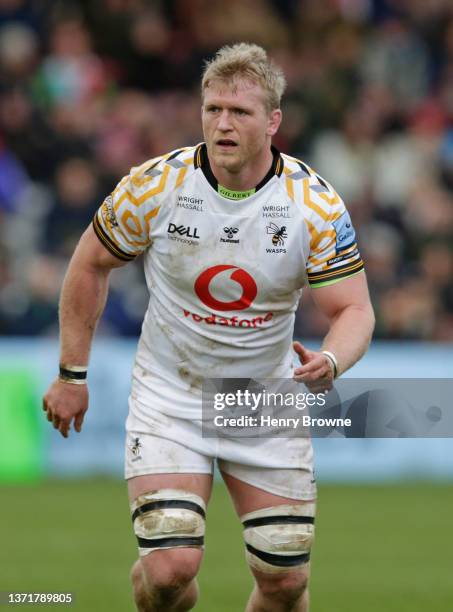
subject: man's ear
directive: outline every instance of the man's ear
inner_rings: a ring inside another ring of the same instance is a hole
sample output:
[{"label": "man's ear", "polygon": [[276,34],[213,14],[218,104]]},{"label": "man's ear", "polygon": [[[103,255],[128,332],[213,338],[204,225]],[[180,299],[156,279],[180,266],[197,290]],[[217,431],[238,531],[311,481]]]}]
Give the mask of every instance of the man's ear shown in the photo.
[{"label": "man's ear", "polygon": [[266,131],[267,135],[274,136],[278,130],[282,120],[282,111],[279,109],[273,109],[269,115],[268,122],[268,126]]}]

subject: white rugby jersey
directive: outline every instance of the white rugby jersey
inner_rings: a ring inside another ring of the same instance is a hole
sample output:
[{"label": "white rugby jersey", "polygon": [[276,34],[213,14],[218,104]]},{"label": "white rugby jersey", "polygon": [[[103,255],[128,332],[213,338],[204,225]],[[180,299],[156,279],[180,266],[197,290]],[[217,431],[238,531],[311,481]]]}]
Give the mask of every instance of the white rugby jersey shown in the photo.
[{"label": "white rugby jersey", "polygon": [[219,186],[210,168],[205,143],[177,150],[132,169],[100,207],[93,222],[95,232],[107,249],[118,258],[128,262],[144,252],[144,265],[150,300],[143,324],[133,372],[132,395],[145,404],[177,416],[200,417],[201,383],[204,377],[292,377],[292,341],[295,313],[304,285],[319,287],[358,273],[363,267],[350,217],[341,199],[331,186],[304,163],[273,149],[273,164],[268,174],[248,197],[233,202],[234,193]]}]

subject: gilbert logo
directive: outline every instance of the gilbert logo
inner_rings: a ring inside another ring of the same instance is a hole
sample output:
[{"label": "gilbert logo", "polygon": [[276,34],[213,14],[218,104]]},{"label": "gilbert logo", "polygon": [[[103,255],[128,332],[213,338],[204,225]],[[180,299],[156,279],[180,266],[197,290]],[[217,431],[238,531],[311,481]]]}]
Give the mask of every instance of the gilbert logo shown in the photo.
[{"label": "gilbert logo", "polygon": [[[222,312],[243,310],[247,308],[251,305],[257,294],[257,286],[255,281],[251,275],[243,269],[232,265],[216,265],[206,270],[199,275],[194,284],[194,290],[199,299],[209,308]],[[218,275],[228,271],[232,271],[228,274],[224,274],[224,282],[229,283],[232,281],[242,287],[242,294],[240,298],[233,301],[222,301],[213,296],[210,290],[210,282]]]},{"label": "gilbert logo", "polygon": [[170,222],[168,226],[168,230],[167,230],[169,234],[177,234],[181,236],[185,236],[191,238],[199,239],[200,237],[198,234],[198,228],[193,228],[193,232],[191,226],[177,225]]}]

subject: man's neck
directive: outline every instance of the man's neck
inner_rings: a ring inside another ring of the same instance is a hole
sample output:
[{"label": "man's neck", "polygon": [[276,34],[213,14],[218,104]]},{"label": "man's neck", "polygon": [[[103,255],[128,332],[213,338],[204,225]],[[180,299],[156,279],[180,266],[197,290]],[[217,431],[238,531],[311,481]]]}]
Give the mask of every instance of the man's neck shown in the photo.
[{"label": "man's neck", "polygon": [[270,147],[265,151],[267,152],[254,162],[248,164],[242,168],[237,172],[232,172],[222,167],[217,166],[213,160],[209,159],[212,172],[220,185],[232,191],[247,191],[253,189],[262,181],[269,171],[273,162],[273,155]]}]

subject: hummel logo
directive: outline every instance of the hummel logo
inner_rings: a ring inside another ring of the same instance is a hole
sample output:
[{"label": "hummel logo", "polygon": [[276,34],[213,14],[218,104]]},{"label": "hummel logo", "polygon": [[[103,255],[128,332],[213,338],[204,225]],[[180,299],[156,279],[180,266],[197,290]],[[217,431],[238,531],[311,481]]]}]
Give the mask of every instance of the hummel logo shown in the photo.
[{"label": "hummel logo", "polygon": [[227,238],[223,238],[223,237],[220,238],[220,242],[237,244],[239,243],[239,239],[233,239],[233,238],[237,233],[240,229],[236,227],[224,227],[223,230],[227,236]]},{"label": "hummel logo", "polygon": [[225,226],[224,231],[227,235],[229,239],[232,239],[234,235],[238,232],[238,228],[234,227],[226,227]]}]

